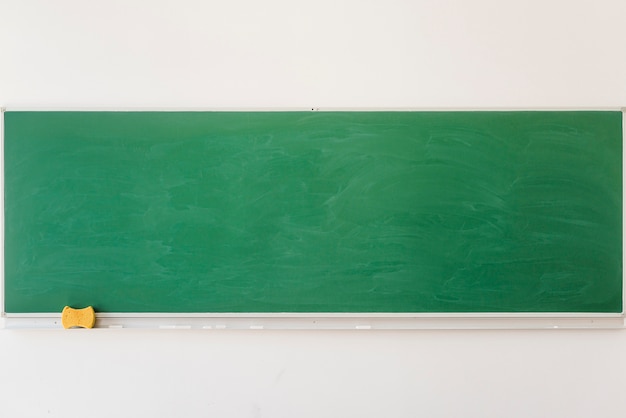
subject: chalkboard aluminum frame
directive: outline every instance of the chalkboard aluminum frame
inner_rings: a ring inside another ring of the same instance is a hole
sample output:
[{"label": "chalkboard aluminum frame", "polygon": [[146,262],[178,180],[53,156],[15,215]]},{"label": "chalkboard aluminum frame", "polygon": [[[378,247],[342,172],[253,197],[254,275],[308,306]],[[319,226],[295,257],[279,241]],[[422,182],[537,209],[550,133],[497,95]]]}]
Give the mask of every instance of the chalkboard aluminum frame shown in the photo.
[{"label": "chalkboard aluminum frame", "polygon": [[[241,329],[259,330],[266,329],[281,330],[330,329],[341,330],[417,330],[440,329],[620,329],[625,327],[626,313],[538,313],[348,313],[144,313],[97,313],[96,328],[117,329],[121,328],[136,329],[199,329],[208,330]],[[396,111],[403,112],[418,111],[422,112],[437,111],[451,112],[460,111],[622,111],[622,143],[626,143],[626,108],[599,107],[473,108],[252,108],[111,108],[27,107],[1,108],[0,129],[0,183],[4,192],[4,111],[122,111],[133,112],[148,111],[152,112],[165,111],[263,112],[288,111],[336,112],[347,111]],[[4,196],[3,192],[1,220],[3,240],[2,263],[2,279],[0,283],[0,328],[17,329],[61,329],[61,313],[26,313],[22,314],[6,313],[4,307]],[[622,260],[626,259],[626,225],[623,221],[622,242],[623,251]],[[626,303],[626,286],[623,286],[622,305]],[[622,162],[626,161],[626,147],[622,147]],[[622,221],[626,220],[626,208],[623,204]],[[626,173],[622,166],[622,176],[626,181]],[[622,187],[622,202],[625,195]]]}]

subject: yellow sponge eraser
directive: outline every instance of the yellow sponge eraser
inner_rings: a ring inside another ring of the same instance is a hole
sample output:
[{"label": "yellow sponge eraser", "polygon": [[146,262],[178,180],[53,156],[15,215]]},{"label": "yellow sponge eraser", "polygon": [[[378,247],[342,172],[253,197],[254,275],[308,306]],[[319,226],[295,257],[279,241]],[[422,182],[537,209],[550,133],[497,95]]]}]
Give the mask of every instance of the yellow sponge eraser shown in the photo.
[{"label": "yellow sponge eraser", "polygon": [[74,328],[92,328],[95,324],[95,312],[92,306],[80,309],[75,309],[68,306],[65,306],[62,312],[62,324],[65,329]]}]

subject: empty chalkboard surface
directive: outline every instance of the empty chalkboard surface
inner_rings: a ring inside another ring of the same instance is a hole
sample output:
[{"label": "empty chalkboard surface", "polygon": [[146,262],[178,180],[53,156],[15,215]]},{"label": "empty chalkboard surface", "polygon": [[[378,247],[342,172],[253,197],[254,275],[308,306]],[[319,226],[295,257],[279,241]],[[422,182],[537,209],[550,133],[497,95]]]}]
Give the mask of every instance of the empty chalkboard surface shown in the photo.
[{"label": "empty chalkboard surface", "polygon": [[39,112],[8,111],[4,113],[5,227],[5,312],[10,313],[60,312],[64,305],[93,305],[98,312],[231,313],[526,313],[531,312],[622,313],[622,113],[609,111],[402,112]]}]

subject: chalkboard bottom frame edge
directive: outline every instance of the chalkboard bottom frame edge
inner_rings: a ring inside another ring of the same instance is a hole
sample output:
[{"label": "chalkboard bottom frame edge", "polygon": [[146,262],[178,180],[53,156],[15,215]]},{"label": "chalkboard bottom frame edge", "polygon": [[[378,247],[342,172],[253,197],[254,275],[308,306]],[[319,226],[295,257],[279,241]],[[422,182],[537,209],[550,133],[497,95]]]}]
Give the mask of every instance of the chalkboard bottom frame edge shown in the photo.
[{"label": "chalkboard bottom frame edge", "polygon": [[[499,330],[580,329],[625,329],[625,317],[623,313],[430,313],[247,313],[226,313],[214,314],[192,313],[98,313],[96,317],[96,329],[167,329],[224,330]],[[4,313],[2,317],[3,323],[1,327],[7,329],[62,329],[60,313]]]}]

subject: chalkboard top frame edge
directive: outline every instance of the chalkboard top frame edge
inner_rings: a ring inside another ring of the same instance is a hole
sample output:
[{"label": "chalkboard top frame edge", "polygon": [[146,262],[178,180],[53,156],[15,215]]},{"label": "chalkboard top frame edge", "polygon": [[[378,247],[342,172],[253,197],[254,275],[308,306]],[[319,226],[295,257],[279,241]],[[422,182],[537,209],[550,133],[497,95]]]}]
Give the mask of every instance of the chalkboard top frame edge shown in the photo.
[{"label": "chalkboard top frame edge", "polygon": [[46,106],[38,107],[6,106],[0,108],[1,113],[10,112],[475,112],[556,112],[560,111],[571,112],[581,111],[626,112],[626,106],[557,106],[521,107],[501,106],[471,107],[467,106],[399,107],[322,107],[316,106],[306,107],[302,106],[270,107],[255,106],[249,107],[199,107],[195,106],[185,107],[138,107],[130,106],[126,107],[106,106],[73,107],[63,106]]}]

